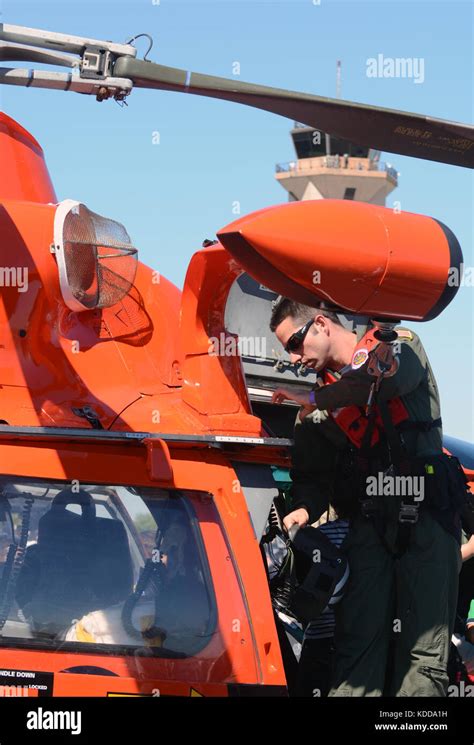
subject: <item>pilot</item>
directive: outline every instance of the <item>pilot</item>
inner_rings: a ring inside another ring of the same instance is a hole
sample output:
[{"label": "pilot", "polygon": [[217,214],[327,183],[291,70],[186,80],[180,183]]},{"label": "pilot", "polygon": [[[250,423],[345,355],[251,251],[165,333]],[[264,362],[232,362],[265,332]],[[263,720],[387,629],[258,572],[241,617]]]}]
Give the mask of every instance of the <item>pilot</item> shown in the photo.
[{"label": "pilot", "polygon": [[[446,696],[448,683],[447,666],[449,645],[454,623],[460,565],[458,512],[465,497],[465,483],[456,463],[442,455],[442,434],[438,390],[428,359],[418,336],[407,329],[398,329],[398,369],[393,376],[381,379],[376,408],[365,409],[374,378],[368,373],[369,351],[360,346],[367,328],[356,334],[342,326],[337,315],[329,310],[312,308],[281,297],[273,307],[270,325],[292,360],[318,372],[318,386],[309,393],[294,394],[284,389],[275,390],[273,401],[293,400],[302,405],[295,426],[291,476],[293,508],[283,521],[286,527],[316,522],[331,502],[340,516],[349,519],[349,533],[343,545],[351,571],[345,594],[336,611],[336,657],[331,696]],[[397,481],[399,472],[410,478]]]}]

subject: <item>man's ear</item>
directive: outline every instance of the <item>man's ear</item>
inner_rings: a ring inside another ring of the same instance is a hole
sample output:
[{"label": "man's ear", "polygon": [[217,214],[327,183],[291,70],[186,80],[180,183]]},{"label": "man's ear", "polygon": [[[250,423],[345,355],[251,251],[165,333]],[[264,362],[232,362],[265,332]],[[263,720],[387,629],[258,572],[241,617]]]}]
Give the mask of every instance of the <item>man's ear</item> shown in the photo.
[{"label": "man's ear", "polygon": [[321,331],[324,333],[329,334],[329,327],[328,320],[323,314],[317,313],[314,318],[314,322],[318,333]]}]

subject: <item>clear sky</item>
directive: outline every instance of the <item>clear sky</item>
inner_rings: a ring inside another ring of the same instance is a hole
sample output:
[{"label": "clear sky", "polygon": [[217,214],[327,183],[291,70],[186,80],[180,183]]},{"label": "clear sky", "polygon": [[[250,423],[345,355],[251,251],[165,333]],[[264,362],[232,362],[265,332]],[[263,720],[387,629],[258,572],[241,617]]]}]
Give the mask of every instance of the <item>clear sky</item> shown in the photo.
[{"label": "clear sky", "polygon": [[[335,97],[336,59],[342,59],[342,98],[467,122],[473,119],[473,2],[402,1],[342,2],[335,0],[216,0],[212,2],[173,0],[63,0],[56,2],[29,0],[2,0],[2,22],[122,42],[143,31],[152,35],[155,43],[149,58],[163,64],[231,78],[237,61],[241,72],[237,79]],[[286,193],[274,179],[275,163],[295,159],[288,131],[293,123],[280,117],[230,103],[173,93],[134,90],[124,108],[112,101],[97,103],[94,98],[71,93],[4,87],[0,92],[1,108],[32,132],[43,146],[59,200],[71,197],[85,202],[92,210],[124,222],[143,260],[181,287],[190,257],[206,237],[214,237],[216,231],[234,219],[233,204],[240,201],[242,214],[286,201]],[[439,383],[446,434],[473,440],[474,391],[473,286],[462,286],[450,307],[436,321],[411,325],[423,338]],[[452,228],[463,248],[465,267],[473,267],[473,171],[385,153],[383,158],[400,171],[399,188],[388,198],[388,206],[398,199],[403,210],[432,215]],[[367,78],[367,59],[382,54],[386,57],[410,57],[424,60],[424,80]],[[140,58],[146,50],[146,40],[137,41]],[[159,144],[152,144],[155,132],[159,132]]]}]

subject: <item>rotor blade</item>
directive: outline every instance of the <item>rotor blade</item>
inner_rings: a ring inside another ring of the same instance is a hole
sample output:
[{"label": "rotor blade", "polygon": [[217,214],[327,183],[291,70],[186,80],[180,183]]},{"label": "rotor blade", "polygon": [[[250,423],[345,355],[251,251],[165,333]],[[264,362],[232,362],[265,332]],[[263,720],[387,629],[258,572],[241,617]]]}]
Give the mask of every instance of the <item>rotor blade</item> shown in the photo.
[{"label": "rotor blade", "polygon": [[37,49],[25,45],[13,44],[6,42],[0,42],[0,61],[25,61],[69,67],[79,66],[79,60],[72,56],[67,54]]},{"label": "rotor blade", "polygon": [[131,79],[135,87],[184,92],[236,102],[275,113],[316,128],[335,136],[371,148],[429,160],[474,168],[474,126],[400,111],[251,84],[182,70],[128,57],[121,57],[116,60],[113,75]]}]

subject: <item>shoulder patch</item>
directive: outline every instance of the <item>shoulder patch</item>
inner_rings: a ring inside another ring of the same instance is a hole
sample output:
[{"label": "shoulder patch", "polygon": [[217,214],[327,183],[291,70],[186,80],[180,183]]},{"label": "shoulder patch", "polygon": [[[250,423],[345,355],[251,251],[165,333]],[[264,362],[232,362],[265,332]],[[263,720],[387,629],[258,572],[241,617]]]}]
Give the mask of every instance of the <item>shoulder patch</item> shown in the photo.
[{"label": "shoulder patch", "polygon": [[369,354],[367,349],[360,349],[356,350],[352,358],[351,367],[353,369],[358,369],[367,361]]},{"label": "shoulder patch", "polygon": [[396,330],[397,332],[398,337],[403,338],[405,338],[411,341],[415,338],[414,337],[413,333],[408,329],[400,328]]}]

